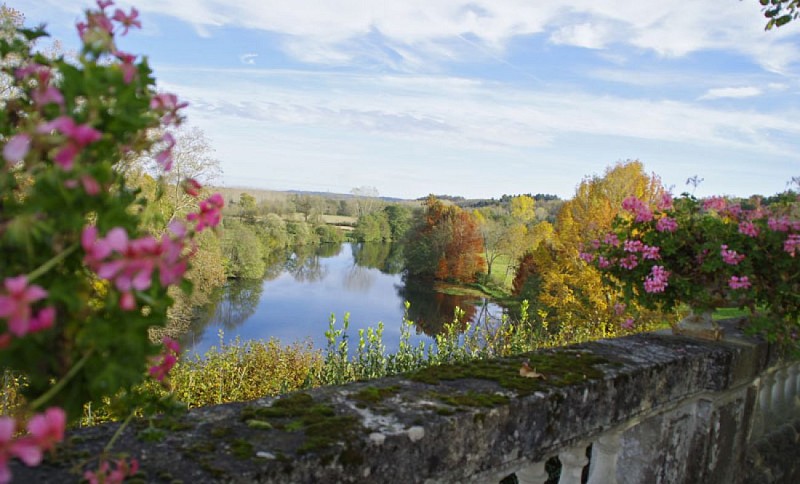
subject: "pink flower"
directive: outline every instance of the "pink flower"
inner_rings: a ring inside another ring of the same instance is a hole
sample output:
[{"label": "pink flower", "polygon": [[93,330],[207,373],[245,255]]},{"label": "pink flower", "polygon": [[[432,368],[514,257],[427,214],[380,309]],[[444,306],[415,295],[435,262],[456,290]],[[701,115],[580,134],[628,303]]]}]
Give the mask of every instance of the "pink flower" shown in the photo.
[{"label": "pink flower", "polygon": [[71,169],[75,158],[85,146],[101,139],[102,134],[87,124],[77,125],[71,117],[67,116],[61,116],[47,123],[43,123],[36,129],[40,133],[47,134],[53,131],[58,131],[68,138],[67,144],[63,146],[55,156],[54,159],[63,169],[67,170]]},{"label": "pink flower", "polygon": [[606,235],[604,239],[604,243],[606,244],[614,247],[618,247],[620,242],[617,235],[615,233],[611,232]]},{"label": "pink flower", "polygon": [[208,227],[216,227],[219,223],[221,219],[221,210],[224,205],[224,199],[219,193],[215,193],[205,200],[200,203],[200,212],[196,213],[191,213],[187,215],[187,220],[192,221],[197,220],[196,230],[199,232]]},{"label": "pink flower", "polygon": [[598,267],[602,269],[605,269],[611,267],[612,263],[606,258],[602,256],[598,256]]},{"label": "pink flower", "polygon": [[626,304],[622,303],[615,303],[614,307],[614,311],[617,316],[621,316],[625,312],[626,308]]},{"label": "pink flower", "polygon": [[155,95],[151,100],[150,108],[159,112],[163,113],[162,117],[162,121],[165,125],[178,124],[180,118],[178,111],[189,104],[185,102],[179,103],[176,95],[167,93]]},{"label": "pink flower", "polygon": [[182,185],[184,192],[193,197],[197,197],[199,194],[201,189],[203,188],[201,184],[192,178],[188,178],[183,181]]},{"label": "pink flower", "polygon": [[661,199],[657,205],[658,210],[668,210],[673,208],[673,196],[668,192],[666,192],[661,195]]},{"label": "pink flower", "polygon": [[630,212],[635,215],[635,222],[647,222],[653,219],[653,214],[647,205],[635,196],[630,196],[623,201],[622,208]]},{"label": "pink flower", "polygon": [[111,0],[97,0],[97,4],[100,9],[103,10],[109,6],[113,5],[114,2]]},{"label": "pink flower", "polygon": [[631,317],[630,317],[621,323],[621,327],[624,329],[629,330],[633,328],[635,320]]},{"label": "pink flower", "polygon": [[91,196],[95,196],[101,192],[101,188],[98,182],[91,176],[87,174],[83,174],[80,179],[82,185],[86,193]]},{"label": "pink flower", "polygon": [[173,222],[162,236],[160,241],[151,236],[144,236],[138,239],[129,240],[126,231],[120,227],[112,228],[104,238],[99,238],[96,227],[86,227],[83,232],[81,241],[85,254],[84,261],[100,278],[113,281],[115,287],[120,293],[119,306],[124,310],[132,310],[136,308],[134,290],[143,291],[149,289],[152,283],[153,271],[158,267],[160,283],[165,287],[180,281],[188,267],[187,259],[188,255],[184,254],[186,229],[181,222]]},{"label": "pink flower", "polygon": [[738,232],[753,238],[757,237],[759,234],[759,229],[751,222],[747,221],[743,221],[739,223]]},{"label": "pink flower", "polygon": [[592,263],[594,260],[595,255],[591,253],[584,252],[580,252],[579,254],[579,258],[583,260],[587,263]]},{"label": "pink flower", "polygon": [[623,250],[626,252],[637,253],[641,251],[644,245],[640,240],[625,240]]},{"label": "pink flower", "polygon": [[720,212],[726,209],[727,205],[727,201],[722,197],[712,197],[703,201],[703,210],[714,210]]},{"label": "pink flower", "polygon": [[666,271],[663,266],[653,266],[649,275],[645,278],[644,287],[645,291],[649,293],[662,293],[668,285],[669,271]]},{"label": "pink flower", "polygon": [[33,91],[31,95],[32,99],[36,105],[42,107],[48,104],[55,104],[62,105],[64,104],[64,100],[63,96],[59,90],[53,86],[47,85],[48,86],[43,86]]},{"label": "pink flower", "polygon": [[114,14],[113,19],[119,22],[124,28],[121,34],[123,36],[127,34],[130,27],[136,27],[141,29],[141,22],[138,20],[136,20],[138,16],[138,12],[135,8],[131,8],[131,12],[128,16],[120,9],[116,9]]},{"label": "pink flower", "polygon": [[638,266],[638,259],[635,254],[631,254],[626,257],[620,260],[619,263],[620,266],[628,270],[631,270]]},{"label": "pink flower", "polygon": [[742,276],[740,277],[736,276],[732,276],[728,282],[730,289],[746,289],[752,286],[747,276]]},{"label": "pink flower", "polygon": [[5,279],[4,284],[7,295],[0,295],[0,317],[8,319],[8,330],[17,337],[21,337],[31,331],[30,327],[32,316],[31,304],[44,298],[47,296],[47,292],[38,285],[34,285],[28,286],[26,276],[22,275]]},{"label": "pink flower", "polygon": [[769,229],[773,231],[788,232],[792,227],[792,222],[787,216],[783,216],[779,218],[775,218],[771,217],[768,220],[768,225]]},{"label": "pink flower", "polygon": [[721,255],[723,260],[726,264],[733,265],[738,265],[746,257],[742,254],[738,254],[735,250],[729,250],[727,245],[723,244],[721,247]]},{"label": "pink flower", "polygon": [[657,260],[661,258],[660,253],[660,247],[654,246],[643,245],[641,251],[643,259],[648,260]]},{"label": "pink flower", "polygon": [[660,232],[674,232],[677,230],[678,226],[677,222],[673,219],[667,216],[666,216],[659,219],[656,224],[656,230]]},{"label": "pink flower", "polygon": [[162,141],[166,143],[166,147],[162,151],[156,155],[156,159],[157,163],[161,166],[164,171],[170,171],[172,164],[173,160],[172,155],[172,150],[175,145],[175,140],[173,136],[169,133],[165,133],[162,139]]},{"label": "pink flower", "polygon": [[120,64],[120,68],[123,74],[123,80],[125,84],[129,84],[133,79],[137,71],[137,69],[133,62],[136,58],[136,56],[119,51],[114,55],[123,62]]},{"label": "pink flower", "polygon": [[784,251],[788,253],[791,257],[795,257],[796,253],[800,247],[800,235],[796,234],[790,234],[784,242]]},{"label": "pink flower", "polygon": [[18,134],[11,137],[6,143],[3,149],[3,156],[7,162],[12,164],[22,161],[30,150],[31,138],[29,134]]},{"label": "pink flower", "polygon": [[133,476],[138,470],[139,466],[138,462],[135,458],[131,458],[129,464],[125,459],[120,459],[115,462],[115,469],[112,470],[108,461],[102,461],[97,471],[86,470],[83,476],[90,484],[121,484],[125,481],[126,477]]},{"label": "pink flower", "polygon": [[14,419],[9,417],[0,417],[0,483],[6,483],[11,481],[11,474],[8,468],[8,462],[11,457],[17,457],[28,466],[36,466],[41,462],[44,452],[51,449],[58,443],[63,441],[66,421],[66,415],[63,409],[55,407],[51,407],[42,414],[35,415],[29,420],[27,428],[30,435],[14,438],[16,423]]},{"label": "pink flower", "polygon": [[168,337],[162,339],[165,349],[160,363],[149,368],[149,372],[152,377],[158,381],[162,381],[174,366],[180,353],[180,346],[176,341]]},{"label": "pink flower", "polygon": [[27,428],[33,439],[42,451],[46,451],[52,449],[58,443],[63,442],[66,422],[66,414],[63,409],[56,407],[52,407],[47,409],[44,413],[33,416],[28,423]]}]

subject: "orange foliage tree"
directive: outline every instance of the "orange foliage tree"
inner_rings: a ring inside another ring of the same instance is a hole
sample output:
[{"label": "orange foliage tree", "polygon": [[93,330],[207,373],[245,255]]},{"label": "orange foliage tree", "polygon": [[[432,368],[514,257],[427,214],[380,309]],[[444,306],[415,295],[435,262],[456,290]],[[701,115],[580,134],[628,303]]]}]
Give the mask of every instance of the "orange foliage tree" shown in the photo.
[{"label": "orange foliage tree", "polygon": [[411,230],[405,253],[406,257],[406,269],[410,275],[415,276],[462,282],[474,282],[477,274],[485,272],[486,264],[482,256],[484,248],[477,221],[473,215],[454,205],[446,205],[432,195],[424,202],[424,215]]}]

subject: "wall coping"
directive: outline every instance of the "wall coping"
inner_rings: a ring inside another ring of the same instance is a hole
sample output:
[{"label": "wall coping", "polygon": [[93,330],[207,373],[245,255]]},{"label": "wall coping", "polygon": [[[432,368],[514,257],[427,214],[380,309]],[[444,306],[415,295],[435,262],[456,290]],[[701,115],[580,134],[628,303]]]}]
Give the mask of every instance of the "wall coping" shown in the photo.
[{"label": "wall coping", "polygon": [[[623,428],[654,413],[668,411],[686,400],[709,398],[753,383],[763,372],[782,363],[773,348],[763,341],[744,335],[733,321],[723,322],[726,337],[721,341],[706,341],[656,332],[532,352],[519,356],[435,367],[412,374],[309,390],[282,396],[195,409],[174,421],[161,421],[169,429],[157,443],[142,440],[146,422],[133,422],[120,436],[113,450],[138,458],[146,482],[347,482],[480,482],[502,477],[529,463],[536,462],[615,428]],[[66,482],[80,460],[99,453],[120,424],[110,424],[70,431],[63,450],[37,468],[26,468],[14,462],[12,469],[19,482]],[[521,377],[519,368],[526,358],[546,379]]]}]

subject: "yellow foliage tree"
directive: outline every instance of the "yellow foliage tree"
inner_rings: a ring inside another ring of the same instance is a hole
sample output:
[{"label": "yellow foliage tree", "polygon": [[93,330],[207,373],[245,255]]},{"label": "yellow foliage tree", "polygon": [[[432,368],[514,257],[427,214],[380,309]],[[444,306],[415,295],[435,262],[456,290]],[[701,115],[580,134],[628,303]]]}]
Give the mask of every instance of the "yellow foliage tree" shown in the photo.
[{"label": "yellow foliage tree", "polygon": [[[657,175],[647,175],[640,161],[626,161],[608,168],[602,177],[596,176],[584,179],[578,187],[574,198],[563,205],[558,215],[552,236],[532,254],[531,262],[535,269],[535,296],[541,309],[543,317],[549,319],[551,327],[558,325],[561,338],[565,341],[578,341],[601,337],[611,337],[620,333],[622,317],[615,309],[615,305],[620,302],[619,293],[603,283],[600,273],[580,259],[579,254],[582,248],[594,240],[602,238],[611,228],[612,221],[619,212],[624,199],[632,195],[653,206],[665,191]],[[649,314],[643,320],[637,321],[637,329],[649,328],[657,314]]]}]

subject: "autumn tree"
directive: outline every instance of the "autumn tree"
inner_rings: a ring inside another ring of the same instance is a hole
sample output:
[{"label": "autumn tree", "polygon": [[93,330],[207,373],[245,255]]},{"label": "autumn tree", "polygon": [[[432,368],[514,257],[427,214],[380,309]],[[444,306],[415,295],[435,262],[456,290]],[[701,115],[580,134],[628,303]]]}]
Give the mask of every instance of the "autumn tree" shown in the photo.
[{"label": "autumn tree", "polygon": [[406,265],[409,275],[442,280],[452,280],[460,282],[473,282],[477,274],[485,271],[486,265],[482,256],[483,246],[477,222],[472,214],[454,205],[446,205],[431,195],[425,202],[423,215],[410,232],[406,249]]},{"label": "autumn tree", "polygon": [[664,191],[659,178],[654,175],[647,175],[640,161],[627,161],[608,168],[602,177],[596,176],[584,179],[577,189],[574,198],[566,202],[559,211],[552,236],[547,244],[543,244],[524,259],[517,272],[514,285],[521,296],[536,300],[547,316],[557,322],[566,339],[581,339],[614,335],[619,327],[613,306],[619,301],[613,288],[606,287],[599,272],[580,259],[579,252],[594,240],[601,238],[610,230],[613,219],[621,209],[622,200],[632,195],[651,205],[655,205]]}]

